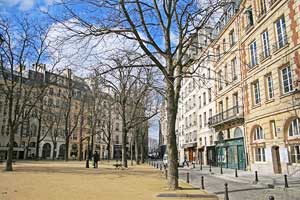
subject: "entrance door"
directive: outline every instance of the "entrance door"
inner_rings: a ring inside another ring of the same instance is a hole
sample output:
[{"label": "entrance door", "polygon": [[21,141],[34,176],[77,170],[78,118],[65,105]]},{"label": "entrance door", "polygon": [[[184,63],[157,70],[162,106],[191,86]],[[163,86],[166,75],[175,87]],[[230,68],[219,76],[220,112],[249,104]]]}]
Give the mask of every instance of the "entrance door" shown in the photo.
[{"label": "entrance door", "polygon": [[282,173],[280,159],[279,146],[273,146],[272,149],[272,154],[273,166],[274,172],[275,174],[279,174]]},{"label": "entrance door", "polygon": [[246,168],[245,163],[245,157],[244,146],[242,145],[238,145],[237,147],[238,163],[238,169],[243,170]]},{"label": "entrance door", "polygon": [[190,162],[193,161],[193,150],[191,149],[189,149],[189,160]]}]

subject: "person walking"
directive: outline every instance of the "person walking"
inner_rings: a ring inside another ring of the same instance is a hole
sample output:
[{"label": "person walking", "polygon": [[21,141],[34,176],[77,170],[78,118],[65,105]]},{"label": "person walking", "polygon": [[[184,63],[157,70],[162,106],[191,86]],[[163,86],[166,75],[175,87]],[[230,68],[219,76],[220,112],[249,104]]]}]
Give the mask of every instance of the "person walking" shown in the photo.
[{"label": "person walking", "polygon": [[93,156],[94,164],[94,168],[98,168],[99,155],[97,151],[96,150]]}]

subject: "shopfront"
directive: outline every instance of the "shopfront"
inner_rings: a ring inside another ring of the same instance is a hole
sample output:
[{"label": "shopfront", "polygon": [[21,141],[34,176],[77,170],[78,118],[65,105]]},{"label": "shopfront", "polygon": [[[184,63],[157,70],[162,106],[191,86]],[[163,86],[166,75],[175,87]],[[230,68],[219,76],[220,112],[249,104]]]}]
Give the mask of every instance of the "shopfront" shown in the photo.
[{"label": "shopfront", "polygon": [[235,139],[231,139],[220,141],[219,140],[216,144],[216,156],[217,166],[221,166],[221,165],[225,168],[244,170],[246,169],[245,157],[244,140],[243,138],[233,138]]}]

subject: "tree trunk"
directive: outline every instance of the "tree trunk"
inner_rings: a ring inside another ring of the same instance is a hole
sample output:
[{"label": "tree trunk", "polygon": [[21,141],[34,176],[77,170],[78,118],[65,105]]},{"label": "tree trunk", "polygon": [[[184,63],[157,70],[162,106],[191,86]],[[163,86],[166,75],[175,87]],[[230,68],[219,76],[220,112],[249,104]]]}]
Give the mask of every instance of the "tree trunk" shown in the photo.
[{"label": "tree trunk", "polygon": [[134,140],[135,138],[134,146],[135,144],[135,156],[136,164],[139,165],[140,164],[139,155],[139,147],[138,143],[139,145],[138,138],[138,132],[137,130]]},{"label": "tree trunk", "polygon": [[178,188],[178,163],[177,165],[178,159],[178,153],[176,139],[176,134],[175,129],[176,119],[177,107],[175,101],[175,93],[173,88],[174,86],[174,82],[168,81],[167,84],[167,135],[168,139],[167,141],[168,161],[168,184],[170,189],[174,190]]},{"label": "tree trunk", "polygon": [[106,149],[108,154],[108,160],[112,159],[111,158],[111,147],[110,149],[111,145],[111,141],[109,140],[111,140],[109,137],[108,142]]},{"label": "tree trunk", "polygon": [[79,144],[80,142],[79,147],[79,161],[82,161],[83,159],[83,142],[81,138],[83,137],[80,137],[80,141]]},{"label": "tree trunk", "polygon": [[64,160],[67,161],[68,161],[68,159],[69,153],[68,155],[69,151],[69,137],[66,137],[65,142],[65,149]]},{"label": "tree trunk", "polygon": [[13,162],[13,155],[14,139],[14,131],[12,127],[12,125],[10,125],[9,130],[9,145],[7,155],[6,169],[4,170],[9,171],[13,171],[12,160]]},{"label": "tree trunk", "polygon": [[126,128],[123,128],[122,139],[122,163],[123,167],[127,168],[128,167],[127,162],[127,154],[126,147],[127,133],[125,129]]},{"label": "tree trunk", "polygon": [[144,141],[143,140],[145,139],[142,139],[140,147],[141,155],[141,163],[143,164],[145,162],[144,157]]},{"label": "tree trunk", "polygon": [[57,147],[57,142],[53,142],[53,147],[54,145],[53,149],[52,160],[55,160],[56,156],[57,149],[56,151]]},{"label": "tree trunk", "polygon": [[39,160],[40,155],[39,154],[40,144],[41,140],[40,142],[41,135],[41,131],[42,121],[41,115],[38,120],[38,130],[37,137],[36,146],[36,150],[35,154],[36,156],[36,160]]},{"label": "tree trunk", "polygon": [[130,144],[130,156],[131,162],[131,166],[133,166],[133,145],[131,141]]},{"label": "tree trunk", "polygon": [[93,155],[94,149],[94,134],[92,131],[91,142],[90,151]]}]

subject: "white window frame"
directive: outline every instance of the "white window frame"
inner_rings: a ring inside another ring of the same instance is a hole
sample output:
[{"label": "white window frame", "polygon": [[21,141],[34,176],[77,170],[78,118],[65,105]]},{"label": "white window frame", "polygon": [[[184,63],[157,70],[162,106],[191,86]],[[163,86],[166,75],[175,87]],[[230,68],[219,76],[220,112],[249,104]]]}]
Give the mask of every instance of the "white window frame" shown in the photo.
[{"label": "white window frame", "polygon": [[290,125],[288,131],[289,137],[300,137],[300,119],[298,118],[297,118],[293,120]]},{"label": "white window frame", "polygon": [[261,102],[260,89],[259,82],[258,80],[254,82],[253,84],[253,88],[254,100],[253,98],[254,102],[254,105],[260,104]]},{"label": "white window frame", "polygon": [[269,100],[274,98],[274,92],[273,81],[271,73],[270,75],[267,75],[266,78],[267,86],[267,90],[268,98]]},{"label": "white window frame", "polygon": [[264,147],[258,147],[256,148],[255,149],[255,161],[258,162],[266,162],[265,149]]},{"label": "white window frame", "polygon": [[[283,94],[285,94],[289,93],[293,91],[293,82],[291,67],[289,66],[282,68],[281,71],[282,86],[282,90]],[[284,70],[286,70],[286,75],[284,72]],[[285,79],[284,75],[285,76],[287,77]]]},{"label": "white window frame", "polygon": [[298,144],[296,145],[294,145],[290,146],[290,159],[291,163],[300,163],[300,145]]},{"label": "white window frame", "polygon": [[264,134],[263,130],[261,126],[257,126],[254,131],[254,139],[255,141],[259,140],[263,140],[264,138]]},{"label": "white window frame", "polygon": [[263,46],[263,52],[264,58],[266,58],[270,56],[270,50],[269,37],[268,30],[266,30],[261,34]]},{"label": "white window frame", "polygon": [[257,45],[255,40],[249,45],[250,55],[250,61],[251,65],[250,68],[251,68],[257,65],[258,64],[257,53]]},{"label": "white window frame", "polygon": [[286,25],[284,16],[281,16],[275,23],[275,28],[277,36],[277,47],[280,48],[284,47],[287,43],[287,40]]}]

